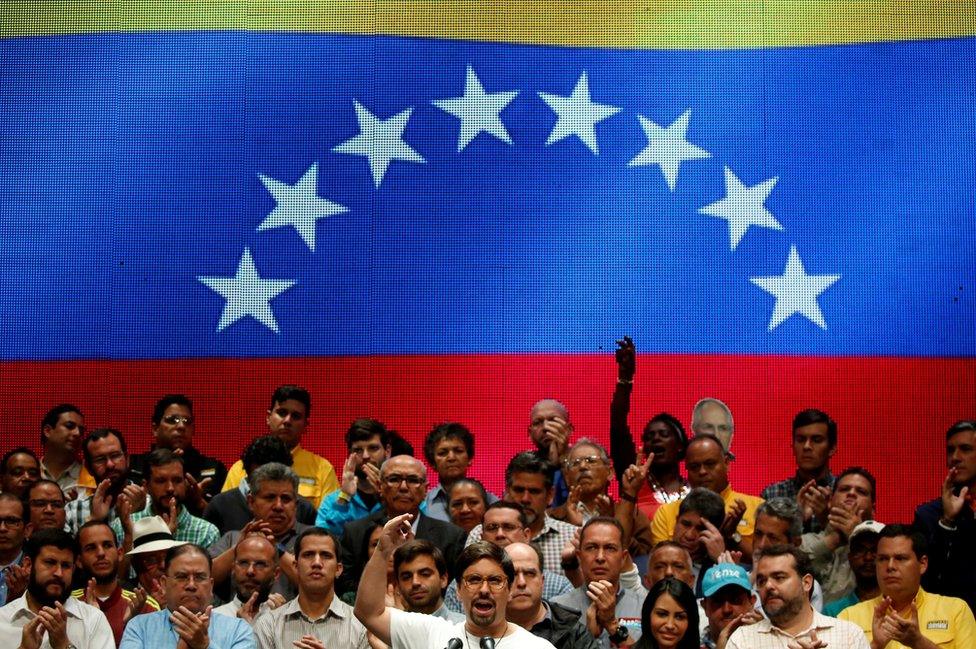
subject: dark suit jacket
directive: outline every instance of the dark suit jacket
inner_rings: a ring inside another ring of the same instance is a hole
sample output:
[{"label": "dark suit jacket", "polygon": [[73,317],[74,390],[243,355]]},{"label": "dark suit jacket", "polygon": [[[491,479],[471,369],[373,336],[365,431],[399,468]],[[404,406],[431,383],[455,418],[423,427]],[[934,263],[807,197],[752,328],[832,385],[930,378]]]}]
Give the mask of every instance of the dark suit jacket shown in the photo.
[{"label": "dark suit jacket", "polygon": [[[358,586],[359,579],[368,557],[368,541],[370,533],[377,525],[382,526],[389,518],[383,509],[364,518],[349,522],[345,525],[341,542],[343,573],[336,584],[336,590],[339,594],[349,591],[354,591]],[[420,514],[417,526],[416,538],[429,541],[439,548],[444,555],[450,577],[454,577],[454,566],[458,556],[463,549],[468,534],[455,525]]]},{"label": "dark suit jacket", "polygon": [[[240,530],[253,518],[245,497],[237,487],[236,487],[228,491],[220,493],[211,500],[203,514],[203,518],[216,526],[222,535],[230,531]],[[316,513],[314,506],[306,499],[299,496],[297,502],[296,521],[308,525],[314,525]]]}]

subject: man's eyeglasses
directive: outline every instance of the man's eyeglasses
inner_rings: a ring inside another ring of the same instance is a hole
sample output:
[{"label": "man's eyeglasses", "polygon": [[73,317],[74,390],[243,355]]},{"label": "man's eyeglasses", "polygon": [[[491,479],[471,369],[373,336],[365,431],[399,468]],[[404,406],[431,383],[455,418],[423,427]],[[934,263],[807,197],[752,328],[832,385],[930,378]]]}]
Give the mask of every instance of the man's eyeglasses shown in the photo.
[{"label": "man's eyeglasses", "polygon": [[581,466],[591,467],[606,464],[603,458],[594,454],[593,456],[587,456],[565,461],[565,465],[570,468],[578,468]]},{"label": "man's eyeglasses", "polygon": [[498,592],[508,585],[508,580],[503,576],[495,575],[487,577],[475,574],[462,577],[462,582],[464,586],[470,590],[475,591],[480,590],[483,584],[487,582],[490,591],[494,592]]},{"label": "man's eyeglasses", "polygon": [[262,561],[236,560],[235,565],[238,569],[247,570],[253,567],[254,569],[259,571],[268,570],[271,566],[270,562]]},{"label": "man's eyeglasses", "polygon": [[483,527],[484,532],[494,533],[500,530],[507,532],[513,532],[523,528],[519,525],[508,523],[501,524],[495,523],[484,524]]},{"label": "man's eyeglasses", "polygon": [[170,426],[174,426],[182,424],[188,426],[193,425],[195,419],[191,416],[173,415],[169,415],[162,418],[162,422]]},{"label": "man's eyeglasses", "polygon": [[424,484],[425,480],[423,477],[412,475],[402,475],[392,474],[394,475],[389,475],[382,478],[385,483],[389,486],[398,486],[405,481],[410,486],[418,486]]},{"label": "man's eyeglasses", "polygon": [[98,467],[106,465],[110,460],[113,464],[117,464],[120,462],[126,457],[124,453],[120,451],[118,451],[107,455],[99,456],[91,459],[91,465],[94,467]]},{"label": "man's eyeglasses", "polygon": [[0,517],[0,527],[5,526],[8,528],[18,528],[24,525],[24,522],[22,518],[14,517]]}]

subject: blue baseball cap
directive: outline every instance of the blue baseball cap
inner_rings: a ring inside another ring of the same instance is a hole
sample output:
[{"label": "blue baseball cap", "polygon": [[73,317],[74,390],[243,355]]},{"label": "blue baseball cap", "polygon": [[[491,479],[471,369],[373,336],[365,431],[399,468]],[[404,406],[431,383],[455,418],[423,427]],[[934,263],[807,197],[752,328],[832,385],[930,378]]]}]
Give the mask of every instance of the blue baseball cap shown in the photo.
[{"label": "blue baseball cap", "polygon": [[711,596],[726,586],[732,585],[736,585],[751,593],[752,587],[747,571],[742,567],[736,564],[728,563],[722,563],[711,567],[707,571],[703,579],[702,586],[702,592],[705,597]]}]

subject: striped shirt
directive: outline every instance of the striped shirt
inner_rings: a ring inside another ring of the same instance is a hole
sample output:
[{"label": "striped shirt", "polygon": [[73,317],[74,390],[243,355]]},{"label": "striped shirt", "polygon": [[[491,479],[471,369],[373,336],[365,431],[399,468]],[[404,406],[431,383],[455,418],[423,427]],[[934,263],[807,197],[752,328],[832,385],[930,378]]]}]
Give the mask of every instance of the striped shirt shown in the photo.
[{"label": "striped shirt", "polygon": [[729,639],[725,649],[787,649],[799,638],[811,638],[813,633],[831,649],[871,649],[867,638],[861,629],[853,623],[822,615],[811,609],[813,616],[810,627],[794,635],[775,627],[767,618],[754,624],[736,629]]},{"label": "striped shirt", "polygon": [[298,598],[293,599],[284,605],[262,615],[255,621],[254,628],[258,649],[268,649],[291,648],[302,636],[309,635],[316,637],[328,648],[337,649],[369,649],[365,627],[353,616],[353,608],[334,595],[332,601],[325,615],[314,620],[310,619],[301,609]]}]

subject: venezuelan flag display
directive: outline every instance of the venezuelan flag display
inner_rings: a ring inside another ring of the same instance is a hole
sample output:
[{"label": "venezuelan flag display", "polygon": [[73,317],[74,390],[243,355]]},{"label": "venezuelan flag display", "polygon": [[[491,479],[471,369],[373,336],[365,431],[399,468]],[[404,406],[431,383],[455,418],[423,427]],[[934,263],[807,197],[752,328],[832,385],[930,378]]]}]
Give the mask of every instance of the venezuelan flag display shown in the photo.
[{"label": "venezuelan flag display", "polygon": [[689,423],[693,403],[707,395],[727,401],[736,417],[734,487],[752,493],[793,473],[789,421],[801,408],[822,407],[839,422],[840,442],[832,469],[860,463],[879,476],[879,517],[907,519],[915,504],[936,496],[944,473],[944,432],[954,420],[976,415],[976,14],[973,2],[727,0],[559,3],[404,0],[364,2],[3,2],[0,30],[0,343],[3,447],[35,443],[40,416],[54,402],[75,402],[90,425],[122,428],[134,453],[149,447],[151,406],[164,392],[184,392],[196,401],[197,446],[230,462],[263,426],[270,393],[280,382],[304,384],[314,395],[307,447],[342,466],[344,429],[355,416],[376,416],[415,443],[438,421],[463,421],[479,438],[473,474],[498,493],[506,459],[527,445],[528,408],[540,397],[555,397],[568,404],[578,435],[607,440],[615,338],[631,334],[640,353],[631,424],[635,430],[661,409]]}]

